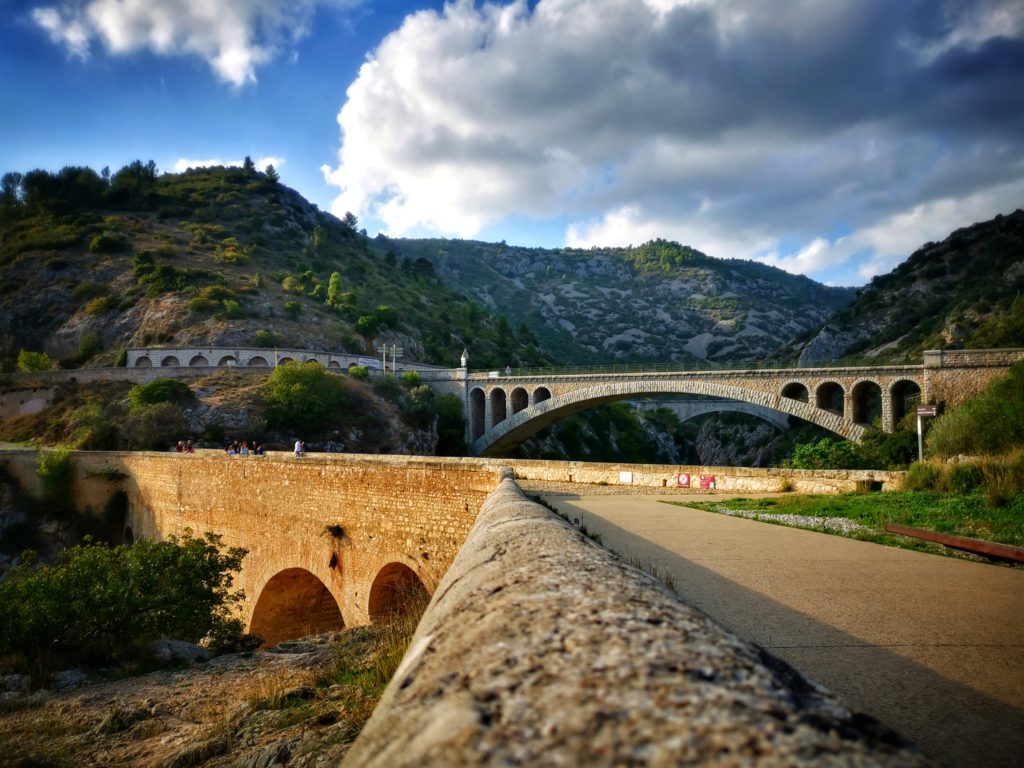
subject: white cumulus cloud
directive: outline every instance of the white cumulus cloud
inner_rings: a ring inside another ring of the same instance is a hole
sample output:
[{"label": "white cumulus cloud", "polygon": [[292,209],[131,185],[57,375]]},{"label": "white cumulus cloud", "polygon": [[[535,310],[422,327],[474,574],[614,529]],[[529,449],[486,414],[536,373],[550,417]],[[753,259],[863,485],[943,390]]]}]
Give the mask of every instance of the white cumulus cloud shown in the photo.
[{"label": "white cumulus cloud", "polygon": [[[1020,205],[1016,183],[1024,177],[1024,103],[1017,92],[1024,77],[1024,10],[1018,0],[927,0],[912,4],[867,0],[761,2],[757,0],[516,0],[507,4],[455,0],[438,12],[426,10],[412,14],[369,55],[337,116],[342,136],[337,165],[322,168],[327,182],[340,188],[333,211],[351,211],[393,235],[424,231],[468,237],[510,216],[568,221],[565,240],[569,245],[637,243],[654,236],[671,237],[720,257],[758,258],[813,275],[858,254],[880,267],[899,238],[868,234],[899,230],[918,207],[954,227]],[[778,253],[782,242],[799,244],[793,253]],[[831,232],[853,232],[842,246]]]},{"label": "white cumulus cloud", "polygon": [[99,41],[111,54],[126,54],[145,49],[161,55],[195,55],[205,60],[220,79],[237,86],[256,82],[256,69],[307,34],[318,5],[355,5],[357,0],[181,0],[67,0],[58,6],[36,7],[31,14],[33,21],[48,33],[51,41],[65,46],[73,56],[88,58],[93,41]]}]

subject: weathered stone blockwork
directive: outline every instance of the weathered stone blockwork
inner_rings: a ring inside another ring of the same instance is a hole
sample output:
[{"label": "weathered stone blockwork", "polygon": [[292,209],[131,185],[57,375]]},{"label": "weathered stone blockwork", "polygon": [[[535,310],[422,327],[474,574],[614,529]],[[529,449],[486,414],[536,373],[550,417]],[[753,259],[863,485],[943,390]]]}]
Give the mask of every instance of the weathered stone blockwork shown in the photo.
[{"label": "weathered stone blockwork", "polygon": [[[288,569],[304,569],[322,582],[337,602],[346,626],[369,623],[369,592],[377,574],[390,563],[403,563],[432,591],[460,548],[484,498],[497,484],[497,469],[477,463],[403,457],[314,454],[299,459],[283,453],[262,457],[229,457],[217,451],[202,451],[193,455],[168,453],[75,453],[78,502],[99,511],[118,484],[128,492],[130,510],[128,524],[134,537],[164,537],[190,529],[199,534],[210,530],[223,536],[225,544],[248,549],[238,584],[247,594],[243,617],[249,622],[263,589],[274,576]],[[35,452],[4,452],[3,457],[28,488],[35,484]],[[128,479],[113,484],[97,473],[110,469],[125,470]]]},{"label": "weathered stone blockwork", "polygon": [[540,506],[527,501],[509,478],[486,501],[463,549],[443,579],[394,678],[343,764],[347,766],[618,766],[731,765],[814,766],[918,766],[928,762],[892,734],[849,712],[834,698],[788,666],[729,633],[645,575],[617,560]]}]

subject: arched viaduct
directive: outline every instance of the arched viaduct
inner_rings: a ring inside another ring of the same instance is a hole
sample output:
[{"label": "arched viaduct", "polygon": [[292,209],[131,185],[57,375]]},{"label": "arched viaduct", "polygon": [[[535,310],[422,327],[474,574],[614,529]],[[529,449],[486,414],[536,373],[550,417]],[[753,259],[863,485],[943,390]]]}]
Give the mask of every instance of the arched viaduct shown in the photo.
[{"label": "arched viaduct", "polygon": [[601,403],[666,395],[694,395],[748,403],[806,420],[850,440],[858,441],[876,418],[884,431],[893,431],[898,421],[918,402],[955,405],[978,392],[990,380],[1024,356],[1024,349],[925,352],[923,364],[794,368],[721,369],[643,372],[585,371],[559,373],[498,371],[475,374],[461,368],[446,379],[435,378],[428,381],[438,390],[457,393],[463,399],[468,442],[474,455],[499,455],[541,429],[569,415]]}]

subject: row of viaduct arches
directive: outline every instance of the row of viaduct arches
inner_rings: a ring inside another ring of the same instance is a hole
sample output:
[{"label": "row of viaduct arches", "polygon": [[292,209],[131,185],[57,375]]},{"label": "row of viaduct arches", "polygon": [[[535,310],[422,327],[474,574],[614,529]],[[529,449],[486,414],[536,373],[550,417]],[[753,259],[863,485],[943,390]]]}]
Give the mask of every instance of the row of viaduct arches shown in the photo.
[{"label": "row of viaduct arches", "polygon": [[[303,567],[290,567],[275,573],[261,588],[253,609],[249,627],[250,632],[260,636],[267,647],[286,640],[307,635],[340,630],[357,622],[345,620],[342,609],[329,588],[319,577]],[[408,565],[402,562],[389,562],[380,569],[373,578],[367,597],[366,612],[373,624],[385,623],[403,615],[407,612],[423,608],[429,599],[428,589],[418,574]]]},{"label": "row of viaduct arches", "polygon": [[814,381],[789,379],[777,382],[774,394],[765,385],[758,388],[685,377],[583,383],[552,395],[552,385],[509,382],[470,384],[467,407],[467,433],[476,454],[486,454],[507,448],[563,417],[600,403],[670,394],[683,394],[751,403],[803,419],[850,439],[859,439],[865,427],[879,421],[888,432],[921,400],[922,381],[907,374],[886,379],[867,377],[843,380],[837,377]]},{"label": "row of viaduct arches", "polygon": [[[170,354],[154,359],[147,355],[140,356],[134,362],[134,367],[138,368],[163,367],[225,367],[238,366],[258,368],[278,366],[298,361],[290,356],[282,356],[275,360],[269,359],[262,355],[253,355],[241,362],[235,355],[227,354],[218,357],[212,357],[202,353],[198,353],[187,357],[177,354]],[[325,367],[334,370],[346,369],[365,364],[356,359],[349,361],[345,364],[340,360],[330,359]]]}]

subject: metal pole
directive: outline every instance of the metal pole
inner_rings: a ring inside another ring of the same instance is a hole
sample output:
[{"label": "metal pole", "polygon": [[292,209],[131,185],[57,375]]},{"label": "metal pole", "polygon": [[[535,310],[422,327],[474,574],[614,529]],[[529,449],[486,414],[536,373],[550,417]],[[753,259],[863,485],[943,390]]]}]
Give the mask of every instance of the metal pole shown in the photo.
[{"label": "metal pole", "polygon": [[918,461],[923,461],[923,451],[922,428],[922,417],[919,412],[917,415],[917,425],[918,447],[918,454],[919,456]]},{"label": "metal pole", "polygon": [[386,365],[387,361],[386,348],[386,344],[384,344],[382,350],[382,365],[383,369],[381,373],[386,374],[387,370],[387,366]]}]

